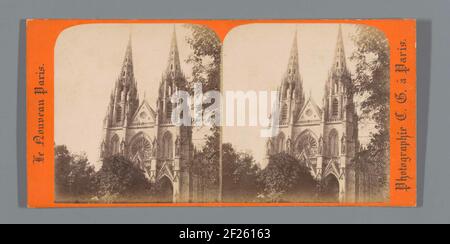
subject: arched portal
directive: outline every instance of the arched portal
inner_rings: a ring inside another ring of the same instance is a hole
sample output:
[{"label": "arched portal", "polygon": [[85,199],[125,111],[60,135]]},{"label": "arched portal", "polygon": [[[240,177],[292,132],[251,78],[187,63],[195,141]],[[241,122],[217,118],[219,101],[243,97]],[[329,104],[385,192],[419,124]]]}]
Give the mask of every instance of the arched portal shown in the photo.
[{"label": "arched portal", "polygon": [[323,201],[330,202],[339,202],[339,182],[337,178],[332,174],[330,174],[324,179],[323,184],[322,195],[321,197]]},{"label": "arched portal", "polygon": [[159,180],[158,185],[159,187],[157,195],[157,201],[161,203],[172,203],[174,199],[173,194],[174,196],[174,191],[172,182],[166,175]]}]

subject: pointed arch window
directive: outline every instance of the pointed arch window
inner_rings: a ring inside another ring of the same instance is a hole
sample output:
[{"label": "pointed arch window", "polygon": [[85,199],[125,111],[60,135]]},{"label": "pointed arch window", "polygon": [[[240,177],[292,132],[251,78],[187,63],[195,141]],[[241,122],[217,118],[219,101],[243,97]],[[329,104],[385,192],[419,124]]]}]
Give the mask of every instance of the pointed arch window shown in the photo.
[{"label": "pointed arch window", "polygon": [[287,123],[288,115],[288,108],[287,104],[284,104],[282,108],[281,114],[281,118],[283,122],[283,123]]},{"label": "pointed arch window", "polygon": [[173,105],[170,101],[168,102],[167,103],[167,107],[166,118],[167,120],[171,120],[172,119]]},{"label": "pointed arch window", "polygon": [[339,114],[339,101],[335,98],[334,100],[333,98],[332,107],[332,115],[333,117],[337,117]]},{"label": "pointed arch window", "polygon": [[120,106],[117,108],[116,115],[116,122],[121,122],[122,118],[122,109]]},{"label": "pointed arch window", "polygon": [[285,150],[285,135],[282,133],[278,136],[277,141],[277,152],[280,153],[284,152]]},{"label": "pointed arch window", "polygon": [[110,150],[112,155],[116,155],[120,153],[120,140],[118,136],[117,135],[113,135],[115,136],[111,139],[111,145]]},{"label": "pointed arch window", "polygon": [[162,155],[164,159],[168,160],[173,159],[173,139],[171,134],[169,133],[171,132],[166,132],[163,138],[163,144],[162,142],[163,147],[162,148],[163,150]]},{"label": "pointed arch window", "polygon": [[328,142],[329,153],[331,157],[335,157],[339,156],[339,145],[338,134],[336,130],[334,129],[330,132],[329,137],[329,144]]}]

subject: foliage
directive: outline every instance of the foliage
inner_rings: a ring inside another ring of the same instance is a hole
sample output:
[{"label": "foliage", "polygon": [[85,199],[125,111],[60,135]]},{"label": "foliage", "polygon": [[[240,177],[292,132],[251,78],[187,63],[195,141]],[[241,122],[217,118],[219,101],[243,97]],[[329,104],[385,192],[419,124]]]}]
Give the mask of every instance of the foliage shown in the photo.
[{"label": "foliage", "polygon": [[196,175],[202,178],[203,185],[207,188],[206,191],[216,191],[216,195],[219,196],[220,180],[220,127],[212,127],[210,132],[213,132],[205,137],[206,142],[204,146],[201,151],[195,153],[194,158],[192,164],[193,168],[192,169]]},{"label": "foliage", "polygon": [[93,166],[88,161],[87,157],[84,155],[75,155],[70,153],[65,145],[55,146],[55,181],[57,197],[62,199],[70,197],[89,198],[93,196],[96,190],[95,179],[95,171]]},{"label": "foliage", "polygon": [[[203,84],[203,92],[213,91],[211,90],[220,91],[220,85],[221,51],[221,42],[214,31],[207,27],[202,25],[189,25],[184,26],[190,30],[190,35],[186,37],[186,41],[193,51],[186,60],[187,63],[192,65],[192,79],[189,84],[189,88],[192,94],[195,82]],[[212,134],[207,136],[205,145],[200,151],[195,153],[192,164],[194,173],[199,176],[207,189],[205,191],[216,190],[216,195],[219,196],[220,180],[220,127],[211,128]],[[210,104],[203,104],[205,109]]]},{"label": "foliage", "polygon": [[221,56],[221,43],[215,32],[205,26],[199,25],[185,25],[191,31],[191,35],[186,38],[193,51],[186,61],[188,63],[193,65],[191,89],[193,88],[193,83],[199,83],[203,84],[203,91],[208,91],[213,90],[220,91],[220,78]]},{"label": "foliage", "polygon": [[366,166],[358,166],[360,169],[365,168],[371,168],[373,177],[378,179],[375,187],[386,193],[388,184],[387,174],[389,159],[389,94],[390,90],[389,85],[390,80],[389,67],[390,61],[388,40],[382,32],[375,28],[367,26],[358,26],[357,32],[354,39],[356,50],[352,55],[352,59],[356,64],[356,69],[354,89],[357,95],[363,98],[360,105],[362,113],[362,119],[373,121],[375,125],[376,132],[371,135],[370,144],[365,148],[361,150],[357,156],[358,160],[367,164]]},{"label": "foliage", "polygon": [[122,199],[120,198],[128,199],[136,198],[149,195],[151,187],[145,175],[144,171],[137,167],[128,159],[122,156],[115,156],[104,159],[102,167],[97,174],[98,186],[99,190],[98,195],[101,199]]},{"label": "foliage", "polygon": [[254,201],[257,196],[257,175],[259,171],[259,167],[256,165],[252,156],[246,153],[237,153],[234,149],[231,144],[223,144],[222,149],[223,171],[223,200],[229,202],[247,202]]},{"label": "foliage", "polygon": [[388,137],[385,133],[387,124],[389,119],[389,85],[390,81],[389,66],[390,62],[389,55],[389,45],[387,40],[383,33],[373,27],[365,26],[359,26],[354,40],[357,48],[352,56],[352,60],[356,62],[356,70],[354,88],[356,93],[364,98],[360,105],[363,113],[363,117],[373,119],[377,124],[377,128],[381,132],[378,134]]},{"label": "foliage", "polygon": [[268,166],[259,173],[258,178],[260,189],[263,199],[273,202],[308,201],[312,200],[316,193],[317,184],[307,167],[301,162],[291,155],[285,153],[281,153],[276,155],[271,156],[269,162]]}]

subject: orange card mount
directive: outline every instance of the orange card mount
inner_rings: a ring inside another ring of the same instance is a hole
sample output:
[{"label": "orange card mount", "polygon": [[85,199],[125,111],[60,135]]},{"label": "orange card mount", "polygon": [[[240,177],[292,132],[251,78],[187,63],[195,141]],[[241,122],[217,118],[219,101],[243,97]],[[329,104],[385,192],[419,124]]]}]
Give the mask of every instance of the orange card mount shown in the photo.
[{"label": "orange card mount", "polygon": [[30,208],[139,207],[246,207],[326,206],[415,207],[417,194],[416,155],[416,20],[391,19],[375,20],[37,20],[27,20],[27,150],[28,204]]}]

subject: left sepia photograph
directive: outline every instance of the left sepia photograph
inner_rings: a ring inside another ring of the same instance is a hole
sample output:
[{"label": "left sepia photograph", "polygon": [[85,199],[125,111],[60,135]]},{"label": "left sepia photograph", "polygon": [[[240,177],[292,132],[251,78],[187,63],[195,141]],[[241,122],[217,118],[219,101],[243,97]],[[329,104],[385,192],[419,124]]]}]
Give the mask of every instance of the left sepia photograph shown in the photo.
[{"label": "left sepia photograph", "polygon": [[[55,133],[54,137],[55,163],[55,203],[208,203],[221,201],[220,156],[221,130],[219,126],[205,123],[192,123],[191,108],[196,107],[195,115],[209,113],[209,118],[214,111],[206,111],[209,103],[219,102],[213,99],[207,99],[195,102],[194,93],[201,88],[202,94],[220,91],[221,42],[214,31],[203,25],[179,24],[91,24],[75,26],[64,31],[58,38],[55,49]],[[182,109],[176,114],[177,104],[186,104],[187,109]],[[175,100],[176,94],[185,94]],[[178,123],[181,119],[189,123]]]}]

